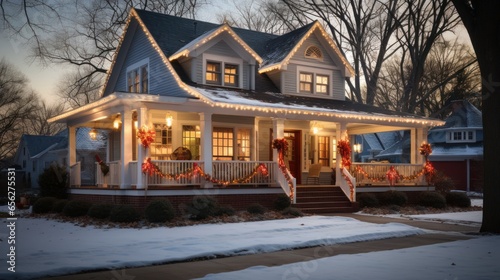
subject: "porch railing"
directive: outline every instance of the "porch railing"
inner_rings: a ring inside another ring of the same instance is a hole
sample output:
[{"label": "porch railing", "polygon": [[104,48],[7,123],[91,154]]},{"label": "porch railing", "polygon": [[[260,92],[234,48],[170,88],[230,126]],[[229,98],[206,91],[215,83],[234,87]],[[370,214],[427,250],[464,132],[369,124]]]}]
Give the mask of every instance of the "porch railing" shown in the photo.
[{"label": "porch railing", "polygon": [[70,166],[70,186],[75,187],[79,187],[81,184],[81,162],[76,162],[76,163]]},{"label": "porch railing", "polygon": [[[275,164],[275,162],[269,161],[213,161],[213,172],[212,177],[222,181],[231,182],[235,184],[242,185],[271,184],[275,181],[273,181],[275,171],[273,167]],[[269,172],[268,176],[263,176],[265,175],[259,173],[253,174],[256,170],[260,164],[263,164]]]},{"label": "porch railing", "polygon": [[198,161],[178,161],[158,160],[154,160],[153,163],[157,165],[163,175],[163,176],[156,174],[149,176],[148,174],[148,186],[154,186],[167,185],[172,186],[179,185],[183,186],[192,185],[199,185],[201,182],[200,176],[192,176],[192,172],[194,168],[195,164],[197,164],[203,167],[202,162]]},{"label": "porch railing", "polygon": [[341,189],[351,202],[355,202],[356,200],[356,189],[357,181],[355,177],[351,175],[351,173],[345,168],[341,168],[340,172],[341,172],[341,181],[340,187]]},{"label": "porch railing", "polygon": [[108,172],[105,177],[104,175],[99,164],[97,162],[95,166],[96,170],[95,175],[96,173],[96,183],[98,187],[105,187],[113,185],[117,186],[120,185],[120,180],[121,168],[120,161],[113,161],[108,163],[109,168],[109,172]]},{"label": "porch railing", "polygon": [[[279,165],[276,163],[274,163],[275,177],[277,182],[288,196],[290,197],[293,192],[293,199],[292,203],[296,204],[296,178],[292,175],[288,169],[286,169],[286,175],[281,171]],[[291,185],[290,187],[289,180],[287,177],[290,178],[291,182],[290,181]]]},{"label": "porch railing", "polygon": [[396,182],[396,184],[411,185],[425,185],[425,179],[422,172],[423,164],[410,164],[388,163],[352,163],[350,170],[350,172],[356,179],[357,185],[387,185],[390,183],[387,177],[387,173],[390,169],[392,165],[397,172],[399,178]]}]

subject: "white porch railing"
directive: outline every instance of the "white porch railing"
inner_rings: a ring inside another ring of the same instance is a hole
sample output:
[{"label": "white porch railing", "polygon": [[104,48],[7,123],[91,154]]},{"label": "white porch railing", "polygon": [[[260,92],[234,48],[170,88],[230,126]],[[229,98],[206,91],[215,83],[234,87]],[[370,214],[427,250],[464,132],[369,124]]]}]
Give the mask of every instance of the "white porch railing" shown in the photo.
[{"label": "white porch railing", "polygon": [[[286,176],[284,175],[277,163],[274,163],[275,177],[277,182],[288,196],[290,197],[293,192],[293,199],[292,203],[295,204],[296,202],[296,178],[292,176],[292,175],[287,168],[286,171]],[[290,187],[288,178],[287,177],[291,179],[292,186]]]},{"label": "white porch railing", "polygon": [[201,183],[200,176],[186,176],[187,174],[192,172],[194,167],[195,163],[202,167],[202,162],[198,161],[177,161],[153,160],[152,162],[157,165],[161,172],[167,176],[162,176],[155,174],[151,176],[147,175],[148,179],[148,186],[155,186],[166,185],[173,186],[178,185],[182,186],[193,185],[198,185]]},{"label": "white porch railing", "polygon": [[357,182],[356,178],[352,176],[346,168],[342,168],[340,169],[341,175],[340,188],[352,203],[356,201],[356,182]]},{"label": "white porch railing", "polygon": [[80,187],[81,185],[81,162],[76,162],[75,164],[70,166],[70,186],[75,187]]},{"label": "white porch railing", "polygon": [[137,185],[137,161],[134,161],[129,163],[130,177],[130,184],[133,185]]},{"label": "white porch railing", "polygon": [[[269,161],[213,161],[213,172],[212,177],[222,181],[233,182],[235,184],[242,185],[271,184],[275,181],[273,181],[275,171],[273,167],[275,164],[275,162]],[[263,164],[269,172],[268,176],[263,176],[265,175],[259,173],[253,174],[256,170],[260,164]],[[242,181],[240,180],[247,178],[249,180]]]},{"label": "white porch railing", "polygon": [[121,170],[120,161],[113,161],[108,163],[109,168],[109,172],[105,177],[102,171],[100,166],[97,162],[96,165],[96,183],[98,187],[106,187],[110,185],[116,185],[116,186],[120,185],[120,178]]},{"label": "white porch railing", "polygon": [[410,185],[426,185],[422,170],[422,164],[409,164],[387,163],[352,163],[350,171],[356,179],[358,185],[387,185],[390,183],[387,177],[387,173],[392,165],[399,174],[399,179],[395,184]]}]

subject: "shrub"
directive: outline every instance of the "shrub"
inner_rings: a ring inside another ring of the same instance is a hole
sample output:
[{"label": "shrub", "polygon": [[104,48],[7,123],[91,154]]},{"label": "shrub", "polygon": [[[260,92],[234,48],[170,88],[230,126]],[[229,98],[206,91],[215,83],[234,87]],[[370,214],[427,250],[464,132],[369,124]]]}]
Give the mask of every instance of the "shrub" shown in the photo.
[{"label": "shrub", "polygon": [[141,215],[140,214],[136,209],[129,205],[115,205],[112,209],[109,217],[110,221],[115,222],[125,223],[128,222],[135,222],[139,220]]},{"label": "shrub", "polygon": [[360,208],[369,207],[378,207],[379,205],[379,201],[375,194],[371,193],[362,193],[358,195],[356,199],[359,202]]},{"label": "shrub", "polygon": [[185,210],[189,216],[190,219],[201,220],[211,216],[215,215],[219,207],[217,202],[214,198],[207,196],[195,196],[187,206],[186,204]]},{"label": "shrub", "polygon": [[423,206],[437,208],[441,209],[446,207],[446,201],[444,197],[444,196],[437,192],[423,192],[419,195],[418,200],[418,204]]},{"label": "shrub", "polygon": [[215,216],[221,216],[225,215],[227,216],[231,216],[235,215],[236,211],[232,206],[226,205],[228,206],[220,206],[216,211]]},{"label": "shrub", "polygon": [[284,215],[289,215],[293,216],[298,217],[304,216],[303,212],[299,209],[291,207],[289,207],[285,209],[281,212]]},{"label": "shrub", "polygon": [[67,198],[68,173],[64,167],[57,165],[51,165],[42,172],[39,177],[38,181],[40,188],[40,196],[45,197],[53,197],[62,199]]},{"label": "shrub", "polygon": [[113,205],[109,204],[93,204],[89,209],[87,213],[88,216],[92,218],[101,219],[107,219],[110,215],[110,213],[113,207]]},{"label": "shrub", "polygon": [[247,212],[249,212],[251,214],[264,214],[266,212],[266,208],[263,206],[257,203],[256,203],[249,205],[247,208]]},{"label": "shrub", "polygon": [[56,198],[52,197],[44,197],[37,199],[32,208],[32,212],[40,214],[41,213],[47,213],[51,211],[53,207],[57,200]]},{"label": "shrub", "polygon": [[401,206],[405,205],[408,199],[406,194],[402,192],[398,191],[386,191],[388,192],[381,193],[379,197],[380,203],[383,205],[396,205]]},{"label": "shrub", "polygon": [[148,221],[154,223],[160,223],[172,220],[175,216],[175,210],[170,201],[164,199],[162,200],[157,200],[151,201],[148,205],[145,210],[145,216]]},{"label": "shrub", "polygon": [[471,205],[471,201],[467,194],[462,192],[450,192],[446,194],[446,203],[450,206],[454,206],[463,208],[470,207]]},{"label": "shrub", "polygon": [[274,204],[274,208],[279,211],[281,211],[291,206],[291,202],[290,198],[286,195],[285,194],[281,194],[275,199]]},{"label": "shrub", "polygon": [[68,202],[68,200],[64,199],[58,199],[54,204],[51,210],[53,212],[58,213],[62,213],[65,206]]},{"label": "shrub", "polygon": [[454,188],[454,183],[452,179],[444,174],[442,171],[437,171],[433,177],[433,178],[432,182],[435,187],[435,190],[442,194],[448,193],[450,190]]},{"label": "shrub", "polygon": [[91,203],[86,201],[72,200],[71,199],[65,206],[62,212],[64,216],[73,217],[77,217],[86,215],[90,207],[91,207]]}]

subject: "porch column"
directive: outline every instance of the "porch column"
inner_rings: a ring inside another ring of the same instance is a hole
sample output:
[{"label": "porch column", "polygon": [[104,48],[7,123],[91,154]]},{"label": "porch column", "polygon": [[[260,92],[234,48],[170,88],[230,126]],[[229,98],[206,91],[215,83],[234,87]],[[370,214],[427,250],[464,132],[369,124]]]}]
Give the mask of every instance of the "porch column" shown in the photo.
[{"label": "porch column", "polygon": [[259,140],[258,142],[259,136],[258,138],[259,129],[258,131],[259,125],[259,119],[260,118],[256,117],[254,119],[254,124],[252,130],[252,134],[250,138],[251,144],[250,160],[253,161],[257,161],[259,157],[258,155],[259,147],[258,148]]},{"label": "porch column", "polygon": [[[274,118],[273,121],[273,135],[274,133],[273,139],[280,139],[284,137],[284,119]],[[278,153],[276,149],[273,149],[273,161],[278,162]]]},{"label": "porch column", "polygon": [[132,111],[122,111],[121,114],[122,127],[121,136],[120,150],[121,156],[120,163],[121,167],[120,180],[120,188],[123,189],[130,187],[130,175],[129,164],[132,159],[132,131],[133,127],[132,120]]},{"label": "porch column", "polygon": [[423,164],[424,162],[424,158],[419,152],[420,145],[424,142],[427,142],[427,136],[428,130],[425,126],[425,128],[417,128],[411,129],[410,135],[411,159],[411,164]]},{"label": "porch column", "polygon": [[[343,122],[341,122],[336,124],[336,141],[337,143],[341,140],[347,135],[347,123]],[[340,179],[342,175],[340,169],[342,160],[342,156],[337,151],[336,156],[336,185],[340,185],[342,181]],[[334,147],[335,150],[338,147]]]},{"label": "porch column", "polygon": [[[147,187],[147,177],[142,171],[142,164],[145,158],[149,157],[149,149],[145,149],[142,145],[140,141],[137,141],[137,176],[136,189],[143,189]],[[138,123],[138,127],[143,127],[144,125],[148,126],[148,112],[147,108],[139,108],[137,111]],[[132,169],[131,172],[135,172]]]},{"label": "porch column", "polygon": [[69,126],[68,129],[68,168],[69,168],[76,163],[76,128],[73,126]]},{"label": "porch column", "polygon": [[[200,113],[200,125],[201,135],[200,139],[201,143],[201,160],[204,162],[203,167],[205,173],[213,176],[213,166],[212,145],[213,147],[212,140],[212,113]],[[210,182],[205,182],[204,187],[207,188],[212,188],[214,183]]]}]

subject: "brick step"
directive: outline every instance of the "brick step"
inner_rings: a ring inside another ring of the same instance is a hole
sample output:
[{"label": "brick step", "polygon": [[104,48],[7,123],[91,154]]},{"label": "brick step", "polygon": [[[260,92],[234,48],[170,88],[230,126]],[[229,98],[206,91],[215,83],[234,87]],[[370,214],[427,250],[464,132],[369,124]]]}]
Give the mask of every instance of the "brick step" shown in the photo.
[{"label": "brick step", "polygon": [[302,212],[310,214],[341,213],[357,212],[357,203],[351,203],[343,192],[340,187],[324,186],[308,186],[306,187],[297,187],[296,194],[297,202],[293,207],[299,208]]}]

